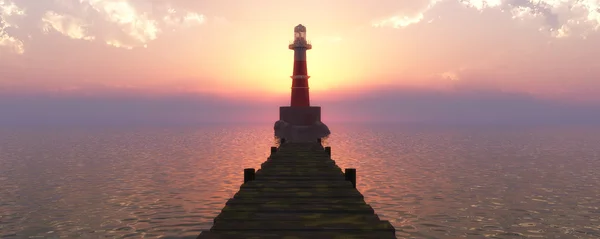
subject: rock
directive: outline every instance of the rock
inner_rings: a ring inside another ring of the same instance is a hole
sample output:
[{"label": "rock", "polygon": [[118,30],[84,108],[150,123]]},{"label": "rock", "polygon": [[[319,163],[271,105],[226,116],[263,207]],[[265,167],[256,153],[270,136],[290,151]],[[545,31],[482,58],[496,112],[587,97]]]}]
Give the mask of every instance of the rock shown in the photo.
[{"label": "rock", "polygon": [[318,121],[311,125],[302,126],[296,125],[292,125],[287,122],[279,120],[274,125],[274,133],[276,137],[281,138],[285,138],[289,142],[316,142],[317,138],[322,138],[330,135],[330,131],[328,127],[322,122]]}]

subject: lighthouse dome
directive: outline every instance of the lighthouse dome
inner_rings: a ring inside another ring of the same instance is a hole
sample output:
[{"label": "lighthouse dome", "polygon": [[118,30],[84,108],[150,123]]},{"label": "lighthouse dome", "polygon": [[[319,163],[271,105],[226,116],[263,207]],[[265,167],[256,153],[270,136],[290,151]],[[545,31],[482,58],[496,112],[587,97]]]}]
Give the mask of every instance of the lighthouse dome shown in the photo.
[{"label": "lighthouse dome", "polygon": [[306,32],[306,27],[301,24],[300,24],[294,28],[294,31],[297,32]]}]

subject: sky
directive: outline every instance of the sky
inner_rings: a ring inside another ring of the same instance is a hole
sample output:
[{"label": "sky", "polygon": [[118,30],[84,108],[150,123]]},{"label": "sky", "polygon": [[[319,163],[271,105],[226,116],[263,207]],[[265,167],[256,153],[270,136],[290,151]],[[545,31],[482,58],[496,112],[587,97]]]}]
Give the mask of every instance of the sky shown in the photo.
[{"label": "sky", "polygon": [[222,0],[216,1],[182,0],[0,0],[0,123],[47,122],[79,123],[84,122],[155,122],[172,123],[257,121],[271,122],[277,119],[279,106],[288,105],[294,53],[286,47],[292,39],[294,25],[303,24],[314,49],[307,52],[311,104],[323,106],[323,121],[430,122],[480,123],[487,122],[600,122],[600,0],[387,0],[372,1],[354,0]]}]

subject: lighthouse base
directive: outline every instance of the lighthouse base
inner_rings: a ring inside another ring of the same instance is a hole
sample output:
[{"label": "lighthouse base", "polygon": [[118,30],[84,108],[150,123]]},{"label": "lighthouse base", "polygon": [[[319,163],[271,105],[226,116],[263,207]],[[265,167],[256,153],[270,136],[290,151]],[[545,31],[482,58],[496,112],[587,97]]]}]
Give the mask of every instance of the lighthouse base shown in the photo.
[{"label": "lighthouse base", "polygon": [[284,121],[292,125],[311,125],[317,122],[321,122],[321,107],[317,106],[303,106],[299,107],[282,106],[280,109],[280,115],[279,120]]},{"label": "lighthouse base", "polygon": [[315,142],[316,140],[330,135],[329,128],[321,122],[321,107],[280,107],[280,119],[274,125],[275,136],[279,138],[284,139],[289,142]]}]

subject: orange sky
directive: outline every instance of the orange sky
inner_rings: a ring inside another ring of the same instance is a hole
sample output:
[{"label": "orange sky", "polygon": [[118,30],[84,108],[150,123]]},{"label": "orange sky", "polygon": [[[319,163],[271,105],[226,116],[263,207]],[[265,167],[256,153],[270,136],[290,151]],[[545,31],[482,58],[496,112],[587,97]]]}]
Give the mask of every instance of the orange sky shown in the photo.
[{"label": "orange sky", "polygon": [[165,0],[148,2],[129,0],[65,0],[41,4],[33,0],[0,0],[0,70],[0,89],[13,92],[30,91],[55,91],[91,94],[108,89],[137,89],[142,92],[210,92],[231,96],[244,95],[251,98],[268,98],[288,94],[291,84],[293,52],[286,47],[293,36],[293,27],[300,23],[307,26],[307,36],[314,48],[308,52],[308,68],[312,95],[327,98],[335,92],[354,92],[347,89],[368,89],[382,87],[412,87],[450,90],[480,88],[522,92],[549,98],[598,100],[600,71],[600,39],[597,31],[600,21],[597,2],[578,1],[571,10],[565,8],[570,2],[543,1],[538,6],[526,1],[518,4],[505,1],[438,1],[430,0],[378,1],[340,0],[324,1],[227,0],[217,1]]}]

